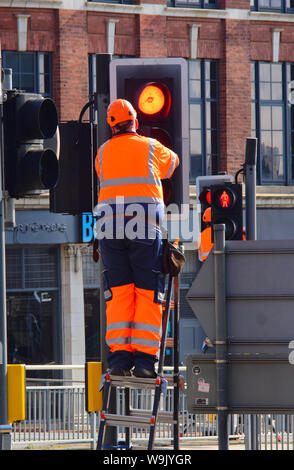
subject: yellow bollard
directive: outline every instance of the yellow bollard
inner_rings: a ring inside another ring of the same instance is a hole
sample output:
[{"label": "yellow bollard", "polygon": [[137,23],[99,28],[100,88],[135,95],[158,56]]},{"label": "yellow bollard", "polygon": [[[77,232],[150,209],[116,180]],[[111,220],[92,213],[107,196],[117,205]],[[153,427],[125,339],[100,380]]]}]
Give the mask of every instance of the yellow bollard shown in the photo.
[{"label": "yellow bollard", "polygon": [[7,379],[8,401],[8,422],[11,423],[19,421],[25,420],[25,365],[21,364],[8,364],[7,367]]},{"label": "yellow bollard", "polygon": [[91,412],[102,411],[102,392],[103,391],[99,392],[100,383],[102,374],[102,362],[88,362],[85,366],[85,377],[86,399],[86,411]]}]

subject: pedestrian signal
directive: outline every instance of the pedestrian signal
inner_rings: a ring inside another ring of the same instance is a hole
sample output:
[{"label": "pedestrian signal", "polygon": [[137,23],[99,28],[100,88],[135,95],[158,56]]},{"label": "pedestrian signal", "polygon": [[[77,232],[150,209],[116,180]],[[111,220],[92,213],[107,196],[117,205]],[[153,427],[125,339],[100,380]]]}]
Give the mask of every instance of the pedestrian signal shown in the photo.
[{"label": "pedestrian signal", "polygon": [[223,185],[211,187],[211,211],[212,225],[219,224],[225,224],[225,236],[226,240],[243,240],[243,224],[242,201],[242,185],[238,184],[230,184],[228,183]]}]

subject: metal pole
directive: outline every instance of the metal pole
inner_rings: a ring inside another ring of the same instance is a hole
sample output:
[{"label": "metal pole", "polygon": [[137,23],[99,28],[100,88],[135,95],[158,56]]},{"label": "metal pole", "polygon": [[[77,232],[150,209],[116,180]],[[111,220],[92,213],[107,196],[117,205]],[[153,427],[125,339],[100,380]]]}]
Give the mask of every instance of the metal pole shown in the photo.
[{"label": "metal pole", "polygon": [[179,450],[179,316],[180,309],[179,288],[179,277],[177,276],[174,280],[174,362],[174,405],[173,416],[174,420],[173,433],[173,440],[174,450]]},{"label": "metal pole", "polygon": [[[3,134],[3,97],[1,79],[0,82],[0,293],[1,301],[0,312],[0,398],[0,450],[11,450],[11,425],[8,424],[8,402],[7,379],[7,323],[6,300],[6,275],[5,252],[5,234],[4,193],[4,157]],[[0,50],[0,72],[2,69],[1,47]]]},{"label": "metal pole", "polygon": [[256,158],[257,138],[246,138],[245,165],[245,175],[246,197],[246,240],[256,240]]},{"label": "metal pole", "polygon": [[214,232],[214,263],[215,285],[215,303],[216,325],[216,339],[215,343],[216,355],[217,392],[218,429],[219,450],[229,450],[228,427],[228,414],[227,391],[227,369],[228,365],[227,356],[227,326],[226,303],[226,284],[225,280],[226,276],[225,263],[225,224],[218,224],[213,226]]},{"label": "metal pole", "polygon": [[[107,110],[110,100],[110,86],[109,67],[111,59],[111,54],[96,54],[96,98],[97,120],[97,143],[98,147],[111,137],[111,133],[106,119],[107,115]],[[109,349],[105,342],[106,328],[106,306],[104,297],[103,278],[103,263],[100,255],[99,265],[100,287],[100,352],[103,372],[105,372],[107,368],[107,358]],[[117,444],[117,428],[112,426],[107,426],[104,436],[104,445],[111,447]],[[110,394],[109,411],[112,413],[116,413],[116,389],[112,387]]]},{"label": "metal pole", "polygon": [[[257,236],[256,221],[256,162],[257,140],[256,138],[246,138],[245,163],[245,175],[246,197],[246,240],[256,240]],[[257,415],[249,415],[248,418],[247,429],[248,437],[246,440],[246,448],[249,450],[257,450],[257,444],[258,440],[257,431]]]}]

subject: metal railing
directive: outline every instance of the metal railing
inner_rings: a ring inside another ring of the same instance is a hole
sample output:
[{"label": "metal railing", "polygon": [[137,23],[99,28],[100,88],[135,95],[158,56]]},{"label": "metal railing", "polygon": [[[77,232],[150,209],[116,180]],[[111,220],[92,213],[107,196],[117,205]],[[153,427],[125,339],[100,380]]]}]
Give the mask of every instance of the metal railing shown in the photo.
[{"label": "metal railing", "polygon": [[[95,449],[99,422],[99,413],[86,413],[85,408],[85,397],[84,366],[61,366],[51,365],[49,366],[26,366],[26,370],[55,370],[70,371],[71,374],[76,372],[81,376],[76,379],[72,378],[54,379],[27,378],[26,389],[26,420],[13,424],[12,440],[13,447],[36,444],[69,443],[89,443],[90,448]],[[287,450],[293,449],[294,416],[286,415],[256,415],[257,431],[256,440],[258,449],[268,450],[272,449]],[[179,431],[181,441],[193,440],[194,442],[206,440],[214,440],[217,444],[217,415],[207,414],[199,414],[195,415],[188,413],[186,405],[186,393],[182,392],[180,396]],[[236,439],[245,446],[246,415],[229,415],[229,435],[231,439]],[[135,390],[131,394],[132,408],[138,408],[151,409],[153,390]],[[173,429],[172,424],[158,423],[155,442],[171,442]],[[172,389],[168,388],[166,394],[161,397],[160,411],[173,411],[173,396]],[[137,428],[132,431],[131,439],[133,443],[148,440],[148,430],[141,428]],[[117,388],[117,412],[121,415],[124,411],[124,396],[123,389]],[[124,440],[124,429],[119,427],[118,434],[118,440]]]}]

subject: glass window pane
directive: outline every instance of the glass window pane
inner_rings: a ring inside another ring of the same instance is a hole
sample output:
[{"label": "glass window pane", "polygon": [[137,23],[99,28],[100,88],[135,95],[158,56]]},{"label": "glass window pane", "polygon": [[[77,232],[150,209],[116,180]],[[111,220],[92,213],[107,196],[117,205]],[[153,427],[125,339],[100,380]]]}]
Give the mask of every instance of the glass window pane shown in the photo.
[{"label": "glass window pane", "polygon": [[281,156],[276,156],[274,157],[273,158],[273,180],[280,180],[284,178],[284,172],[283,161],[283,157]]},{"label": "glass window pane", "polygon": [[15,74],[19,72],[19,55],[16,53],[7,53],[5,54],[6,60],[6,68],[12,68]]},{"label": "glass window pane", "polygon": [[272,126],[273,130],[283,130],[283,108],[281,107],[272,106]]},{"label": "glass window pane", "polygon": [[31,288],[44,287],[58,287],[57,259],[57,253],[56,249],[52,248],[28,248],[24,250],[24,261],[25,283],[25,287]]},{"label": "glass window pane", "polygon": [[196,79],[200,80],[201,76],[201,68],[200,61],[198,60],[193,60],[189,61],[189,77],[192,79]]},{"label": "glass window pane", "polygon": [[282,64],[271,64],[271,77],[272,81],[277,82],[281,82],[282,80]]},{"label": "glass window pane", "polygon": [[271,135],[273,134],[269,131],[262,131],[261,134],[261,146],[263,150],[262,153],[265,154],[270,153],[271,155],[272,144]]},{"label": "glass window pane", "polygon": [[189,90],[190,98],[201,98],[201,82],[197,80],[189,80]]},{"label": "glass window pane", "polygon": [[6,249],[6,285],[7,289],[18,289],[22,287],[22,264],[21,257],[22,253],[21,249]]},{"label": "glass window pane", "polygon": [[8,363],[15,363],[38,364],[44,364],[52,362],[58,363],[59,359],[58,336],[59,337],[57,316],[59,311],[58,292],[50,291],[40,291],[36,292],[25,292],[7,293],[7,318],[8,340]]},{"label": "glass window pane", "polygon": [[202,175],[202,156],[200,155],[191,155],[190,160],[190,179],[195,185],[195,178]]},{"label": "glass window pane", "polygon": [[269,63],[260,63],[259,66],[259,78],[261,82],[268,81],[270,80],[270,67],[271,67]]},{"label": "glass window pane", "polygon": [[271,84],[269,83],[264,82],[260,82],[260,99],[263,100],[270,100],[271,98]]},{"label": "glass window pane", "polygon": [[280,83],[272,83],[271,92],[271,99],[274,100],[282,100],[282,95],[283,97],[282,90],[282,82]]},{"label": "glass window pane", "polygon": [[21,89],[26,91],[29,92],[34,92],[35,87],[34,86],[34,75],[26,74],[28,75],[22,75],[21,78],[20,83]]},{"label": "glass window pane", "polygon": [[281,132],[273,132],[272,135],[272,151],[273,155],[282,155],[283,153],[283,133]]},{"label": "glass window pane", "polygon": [[193,154],[197,154],[201,155],[202,153],[201,130],[190,130],[190,153]]},{"label": "glass window pane", "polygon": [[21,72],[24,73],[34,73],[34,58],[33,54],[22,54],[20,55],[21,65]]},{"label": "glass window pane", "polygon": [[260,125],[262,130],[269,130],[272,128],[271,117],[271,107],[269,106],[261,106],[260,111]]},{"label": "glass window pane", "polygon": [[190,127],[193,128],[201,128],[201,105],[199,104],[191,104],[190,107]]}]

